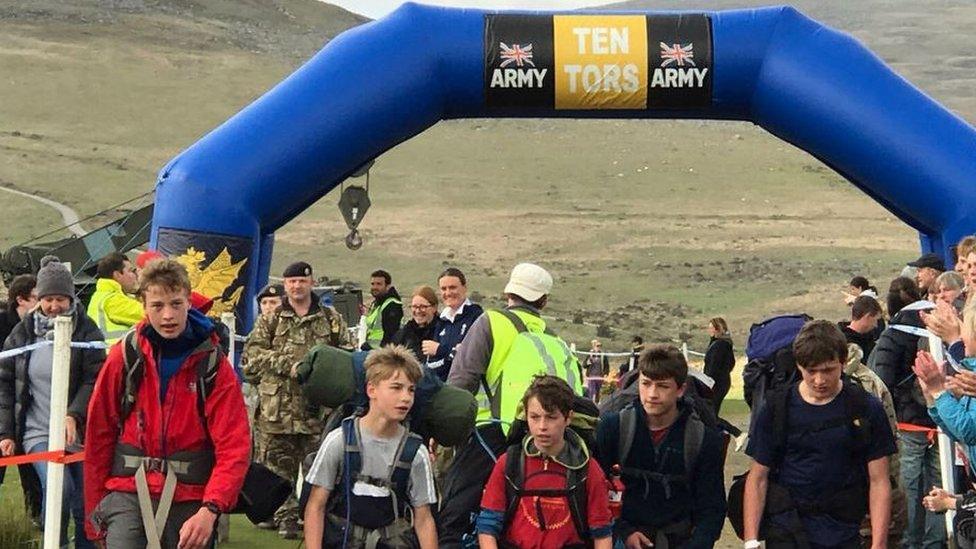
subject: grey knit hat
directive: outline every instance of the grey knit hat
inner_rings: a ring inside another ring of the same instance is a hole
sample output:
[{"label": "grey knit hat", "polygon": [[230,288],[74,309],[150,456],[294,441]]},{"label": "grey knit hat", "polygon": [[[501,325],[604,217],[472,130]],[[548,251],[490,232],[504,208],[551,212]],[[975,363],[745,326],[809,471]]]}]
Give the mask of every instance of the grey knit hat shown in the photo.
[{"label": "grey knit hat", "polygon": [[37,275],[37,280],[36,287],[38,298],[42,298],[49,295],[62,295],[74,299],[75,295],[72,275],[68,268],[55,256],[49,255],[43,257],[40,262],[41,267]]}]

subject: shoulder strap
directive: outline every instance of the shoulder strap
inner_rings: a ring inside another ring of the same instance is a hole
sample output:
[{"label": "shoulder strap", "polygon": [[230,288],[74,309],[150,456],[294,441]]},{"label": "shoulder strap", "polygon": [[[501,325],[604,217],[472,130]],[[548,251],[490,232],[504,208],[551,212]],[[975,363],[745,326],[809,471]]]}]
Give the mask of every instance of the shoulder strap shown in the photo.
[{"label": "shoulder strap", "polygon": [[698,414],[693,411],[686,421],[684,436],[684,456],[685,474],[689,480],[694,478],[694,473],[697,462],[702,446],[705,433],[705,426]]},{"label": "shoulder strap", "polygon": [[197,403],[198,413],[209,439],[209,431],[207,423],[206,406],[206,401],[213,389],[220,365],[224,357],[223,353],[218,345],[214,345],[214,347],[208,354],[206,360],[200,360],[197,365]]},{"label": "shoulder strap", "polygon": [[[341,426],[343,441],[344,443],[343,448],[344,456],[337,475],[337,486],[340,482],[344,483],[352,483],[359,474],[362,467],[362,448],[355,416],[351,416],[342,420]],[[345,489],[345,484],[343,484],[343,489]]]},{"label": "shoulder strap", "polygon": [[120,397],[120,410],[118,424],[119,433],[121,432],[125,422],[135,405],[138,391],[144,376],[144,358],[138,346],[136,330],[131,328],[123,338],[123,391]]},{"label": "shoulder strap", "polygon": [[567,469],[566,487],[568,492],[567,497],[567,503],[574,526],[581,540],[589,540],[591,537],[587,519],[588,515],[587,472],[589,463],[583,467],[571,470]]},{"label": "shoulder strap", "polygon": [[869,393],[860,386],[849,379],[845,379],[842,391],[845,395],[845,405],[847,417],[854,434],[855,441],[854,448],[857,453],[862,454],[866,452],[870,444],[871,432],[870,418],[868,411],[868,405]]},{"label": "shoulder strap", "polygon": [[792,389],[792,385],[784,387],[771,391],[767,400],[772,416],[772,436],[774,455],[774,459],[777,465],[782,461],[786,451],[788,432],[788,406],[789,396]]},{"label": "shoulder strap", "polygon": [[409,497],[410,475],[412,469],[412,465],[418,451],[423,445],[423,441],[419,435],[411,432],[407,432],[405,441],[400,446],[400,450],[394,461],[394,466],[390,475],[389,481],[398,499],[401,504],[409,504]]},{"label": "shoulder strap", "polygon": [[518,507],[520,495],[524,487],[524,456],[520,444],[515,444],[508,447],[506,454],[506,458],[505,477],[506,509],[503,521],[503,530],[507,529]]},{"label": "shoulder strap", "polygon": [[511,322],[518,333],[524,333],[528,331],[525,323],[518,315],[511,311],[507,309],[496,309],[499,313]]},{"label": "shoulder strap", "polygon": [[629,454],[636,432],[637,416],[637,412],[632,404],[629,404],[622,409],[619,415],[618,456],[618,464],[623,467]]}]

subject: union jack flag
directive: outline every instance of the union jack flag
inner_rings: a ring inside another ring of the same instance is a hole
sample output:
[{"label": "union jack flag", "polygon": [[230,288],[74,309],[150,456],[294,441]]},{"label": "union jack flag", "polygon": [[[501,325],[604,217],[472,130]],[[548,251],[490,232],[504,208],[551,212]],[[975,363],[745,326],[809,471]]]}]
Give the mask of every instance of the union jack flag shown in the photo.
[{"label": "union jack flag", "polygon": [[661,67],[666,67],[672,64],[683,67],[686,63],[692,66],[696,66],[694,61],[693,42],[683,46],[680,44],[674,44],[670,46],[660,41],[659,45],[661,49],[661,56],[662,60]]},{"label": "union jack flag", "polygon": [[532,49],[533,47],[531,43],[524,46],[518,44],[514,44],[510,47],[504,43],[499,42],[500,56],[503,61],[499,67],[505,67],[513,63],[518,67],[522,67],[526,64],[534,68],[535,66],[532,60],[533,56]]}]

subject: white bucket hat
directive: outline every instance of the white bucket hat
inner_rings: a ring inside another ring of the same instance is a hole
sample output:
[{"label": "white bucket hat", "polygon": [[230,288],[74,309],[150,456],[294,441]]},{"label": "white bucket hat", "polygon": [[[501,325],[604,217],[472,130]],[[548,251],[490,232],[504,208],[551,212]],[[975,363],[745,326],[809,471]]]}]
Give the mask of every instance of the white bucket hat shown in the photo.
[{"label": "white bucket hat", "polygon": [[550,293],[553,283],[552,275],[540,266],[530,263],[520,263],[513,268],[508,282],[503,292],[516,295],[528,301],[533,302]]}]

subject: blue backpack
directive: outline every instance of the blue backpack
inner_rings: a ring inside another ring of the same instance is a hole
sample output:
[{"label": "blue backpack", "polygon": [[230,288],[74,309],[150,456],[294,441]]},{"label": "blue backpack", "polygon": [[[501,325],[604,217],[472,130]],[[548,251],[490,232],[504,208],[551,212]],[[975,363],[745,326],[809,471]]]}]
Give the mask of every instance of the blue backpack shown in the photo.
[{"label": "blue backpack", "polygon": [[744,391],[745,400],[752,410],[759,410],[768,392],[776,388],[790,385],[798,380],[799,376],[792,350],[792,343],[804,325],[814,318],[804,314],[794,314],[771,317],[751,326],[746,348],[747,363],[743,371]]}]

